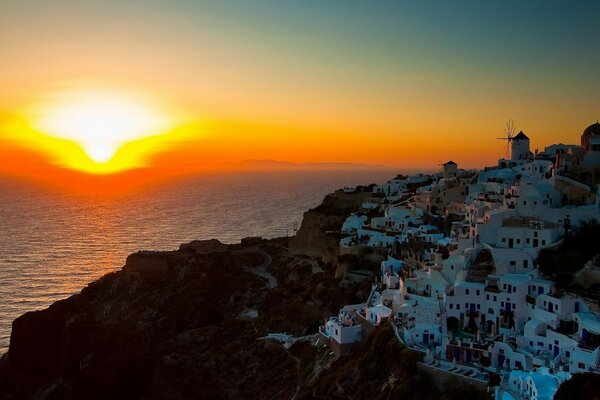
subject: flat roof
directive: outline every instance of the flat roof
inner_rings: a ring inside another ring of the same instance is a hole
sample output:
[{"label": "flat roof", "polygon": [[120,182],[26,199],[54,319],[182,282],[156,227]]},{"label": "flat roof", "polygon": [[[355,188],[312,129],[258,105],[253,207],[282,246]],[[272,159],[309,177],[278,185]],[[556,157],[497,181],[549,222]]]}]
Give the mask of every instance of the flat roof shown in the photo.
[{"label": "flat roof", "polygon": [[480,289],[484,288],[485,284],[484,283],[474,282],[464,281],[460,281],[455,283],[455,287],[473,288]]}]

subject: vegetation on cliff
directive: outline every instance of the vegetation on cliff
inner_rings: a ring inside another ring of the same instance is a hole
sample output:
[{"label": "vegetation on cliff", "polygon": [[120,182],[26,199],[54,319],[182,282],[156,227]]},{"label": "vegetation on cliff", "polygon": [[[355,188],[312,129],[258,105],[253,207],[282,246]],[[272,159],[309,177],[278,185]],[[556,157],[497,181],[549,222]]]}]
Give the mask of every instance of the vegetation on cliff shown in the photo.
[{"label": "vegetation on cliff", "polygon": [[573,376],[573,378],[563,383],[555,394],[554,399],[557,400],[579,400],[583,399],[592,400],[600,400],[600,394],[597,389],[600,388],[600,375],[593,373],[578,373]]},{"label": "vegetation on cliff", "polygon": [[583,268],[585,264],[599,254],[599,250],[597,246],[598,237],[600,237],[600,224],[595,220],[584,222],[575,230],[569,234],[559,246],[554,247],[541,250],[537,260],[538,265],[541,272],[555,281],[558,287],[569,288],[573,282],[574,275]]}]

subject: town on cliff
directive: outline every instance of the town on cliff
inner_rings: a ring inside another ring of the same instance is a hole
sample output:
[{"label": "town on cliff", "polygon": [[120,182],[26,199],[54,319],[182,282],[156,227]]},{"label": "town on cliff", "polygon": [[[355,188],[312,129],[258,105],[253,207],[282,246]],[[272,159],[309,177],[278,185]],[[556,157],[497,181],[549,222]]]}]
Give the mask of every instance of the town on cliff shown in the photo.
[{"label": "town on cliff", "polygon": [[[459,169],[457,163],[448,160],[440,172],[432,175],[397,176],[384,184],[373,187],[358,211],[348,215],[342,227],[339,242],[340,259],[349,261],[343,280],[365,280],[372,272],[359,266],[365,255],[376,253],[384,258],[370,293],[363,303],[346,305],[320,327],[319,336],[339,356],[350,353],[354,345],[365,341],[374,328],[383,324],[391,324],[398,341],[423,356],[418,369],[439,379],[458,379],[487,391],[497,399],[551,399],[560,385],[577,373],[600,373],[600,316],[598,309],[600,290],[600,264],[592,238],[577,236],[593,234],[600,218],[600,123],[595,123],[582,132],[580,145],[551,144],[541,152],[530,150],[530,139],[522,131],[515,135],[507,131],[507,156],[499,160],[497,165],[479,171]],[[564,256],[574,242],[590,247],[576,257],[590,256],[579,266],[552,265],[552,256]],[[347,188],[343,191],[349,196],[363,192],[362,188]]]}]

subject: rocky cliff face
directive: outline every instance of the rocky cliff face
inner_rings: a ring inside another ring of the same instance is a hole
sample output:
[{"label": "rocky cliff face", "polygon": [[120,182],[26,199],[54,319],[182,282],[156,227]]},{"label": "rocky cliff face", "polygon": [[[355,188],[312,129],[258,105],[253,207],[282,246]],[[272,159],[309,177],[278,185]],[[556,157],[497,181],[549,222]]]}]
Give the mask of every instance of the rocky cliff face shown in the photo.
[{"label": "rocky cliff face", "polygon": [[[54,304],[46,310],[28,313],[14,321],[9,353],[0,361],[0,398],[77,399],[126,398],[291,398],[299,385],[299,364],[291,352],[272,342],[257,339],[272,331],[303,335],[315,330],[326,316],[334,314],[344,301],[358,301],[353,292],[344,292],[337,287],[330,271],[322,271],[317,260],[300,259],[287,252],[285,240],[272,240],[253,245],[224,246],[217,242],[194,242],[172,252],[144,252],[131,255],[122,271],[110,274],[91,284],[79,294]],[[267,275],[276,281],[276,287],[269,288]]]},{"label": "rocky cliff face", "polygon": [[341,191],[337,191],[326,196],[321,205],[304,213],[302,224],[295,236],[290,241],[290,250],[295,254],[318,258],[324,262],[336,266],[339,253],[339,234],[342,224],[351,213],[359,209],[362,203],[370,199],[373,194],[368,192],[345,193]]}]

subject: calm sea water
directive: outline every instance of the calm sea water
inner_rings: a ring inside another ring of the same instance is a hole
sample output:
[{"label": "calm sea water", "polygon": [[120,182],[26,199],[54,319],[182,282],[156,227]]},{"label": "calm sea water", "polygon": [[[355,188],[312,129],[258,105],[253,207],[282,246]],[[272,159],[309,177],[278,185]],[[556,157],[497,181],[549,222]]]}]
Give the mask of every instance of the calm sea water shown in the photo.
[{"label": "calm sea water", "polygon": [[9,344],[11,324],[14,319],[25,312],[44,308],[56,301],[78,292],[89,282],[122,266],[127,255],[138,250],[171,250],[190,240],[216,238],[227,243],[234,243],[247,236],[277,237],[292,233],[294,226],[299,226],[304,211],[319,204],[325,194],[341,187],[372,183],[381,183],[392,177],[393,171],[321,171],[315,172],[230,173],[215,174],[165,184],[140,192],[117,195],[93,196],[69,193],[18,181],[0,180],[0,353],[5,352]]}]

